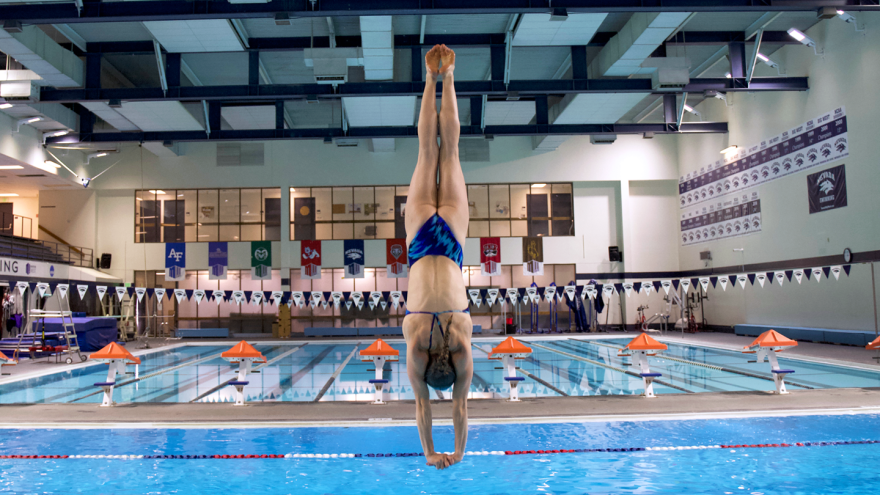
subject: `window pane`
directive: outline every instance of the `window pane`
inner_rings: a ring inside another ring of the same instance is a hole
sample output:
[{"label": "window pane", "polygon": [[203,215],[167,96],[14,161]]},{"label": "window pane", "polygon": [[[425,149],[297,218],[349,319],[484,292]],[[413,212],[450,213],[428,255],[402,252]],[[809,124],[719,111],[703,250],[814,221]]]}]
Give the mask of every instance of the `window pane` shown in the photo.
[{"label": "window pane", "polygon": [[511,237],[511,222],[508,220],[496,220],[490,222],[490,235],[494,237]]},{"label": "window pane", "polygon": [[[261,189],[241,189],[241,221],[245,223],[259,224],[262,220],[263,216],[261,200]],[[254,240],[260,240],[259,238]]]},{"label": "window pane", "polygon": [[185,215],[183,201],[178,201],[177,194],[174,189],[166,191],[157,189],[156,196],[160,206],[159,220],[161,227],[162,242],[184,242],[183,218]]},{"label": "window pane", "polygon": [[221,225],[219,228],[219,235],[220,241],[239,241],[239,233],[240,227],[237,225]]},{"label": "window pane", "polygon": [[219,194],[220,211],[219,220],[222,223],[236,223],[240,222],[240,206],[239,189],[220,189]]},{"label": "window pane", "polygon": [[332,214],[332,192],[331,188],[311,188],[311,195],[315,198],[316,216],[316,221],[329,221],[333,219]]},{"label": "window pane", "polygon": [[500,185],[489,185],[490,217],[493,218],[510,218],[510,209],[509,186],[505,184]]},{"label": "window pane", "polygon": [[376,215],[375,217],[377,221],[394,221],[394,206],[395,186],[388,186],[386,187],[376,187],[375,190]]},{"label": "window pane", "polygon": [[333,239],[341,240],[354,238],[353,229],[353,224],[349,222],[343,223],[333,223]]},{"label": "window pane", "polygon": [[203,242],[214,241],[218,240],[219,231],[218,226],[219,218],[218,201],[219,195],[218,190],[209,189],[207,190],[200,190],[197,192],[198,198],[198,210],[197,214],[198,232],[198,240]]},{"label": "window pane", "polygon": [[528,236],[528,223],[524,220],[515,220],[510,222],[511,228],[511,237],[524,237]]},{"label": "window pane", "polygon": [[263,236],[262,240],[281,241],[281,188],[268,188],[262,190],[263,206],[263,222],[265,223]]},{"label": "window pane", "polygon": [[489,237],[489,221],[473,221],[473,220],[469,222],[468,237]]},{"label": "window pane", "polygon": [[333,194],[332,217],[333,221],[351,221],[354,207],[353,202],[353,189],[349,187],[345,188],[341,187],[333,187]]},{"label": "window pane", "polygon": [[151,193],[147,191],[137,191],[136,196],[137,209],[136,218],[138,225],[136,229],[136,238],[137,242],[160,242],[159,216],[159,204],[155,193]]},{"label": "window pane", "polygon": [[297,216],[295,209],[297,206],[296,198],[307,198],[311,196],[310,189],[308,188],[290,188],[290,207],[289,218],[291,226],[290,227],[290,240],[296,240],[294,222]]},{"label": "window pane", "polygon": [[333,239],[333,229],[332,224],[328,223],[324,224],[316,224],[316,239],[321,240],[329,240]]},{"label": "window pane", "polygon": [[511,206],[511,218],[520,219],[527,219],[527,196],[529,193],[529,185],[513,184],[510,186]]},{"label": "window pane", "polygon": [[257,241],[261,240],[263,226],[258,224],[254,225],[248,225],[246,224],[241,226],[241,241]]},{"label": "window pane", "polygon": [[376,222],[376,239],[391,239],[395,238],[395,224],[392,222]]},{"label": "window pane", "polygon": [[468,185],[468,198],[470,218],[472,219],[483,218],[488,218],[488,208],[489,202],[487,185]]}]

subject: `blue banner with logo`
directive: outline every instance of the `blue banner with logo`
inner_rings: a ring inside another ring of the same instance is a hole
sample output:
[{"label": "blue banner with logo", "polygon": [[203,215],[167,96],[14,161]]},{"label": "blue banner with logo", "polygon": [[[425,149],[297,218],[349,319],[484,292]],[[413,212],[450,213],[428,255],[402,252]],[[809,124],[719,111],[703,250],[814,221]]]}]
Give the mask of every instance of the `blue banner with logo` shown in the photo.
[{"label": "blue banner with logo", "polygon": [[185,254],[186,248],[186,243],[166,243],[165,262],[166,271],[165,276],[166,281],[182,281],[185,277],[185,270],[186,258]]},{"label": "blue banner with logo", "polygon": [[208,249],[209,280],[226,280],[228,267],[228,242],[209,242]]},{"label": "blue banner with logo", "polygon": [[364,263],[365,256],[363,240],[344,240],[344,263],[345,269],[344,278],[349,279],[360,278],[364,278]]},{"label": "blue banner with logo", "polygon": [[814,174],[807,175],[807,179],[809,203],[809,213],[811,214],[847,206],[847,193],[845,173],[845,165],[839,165]]}]

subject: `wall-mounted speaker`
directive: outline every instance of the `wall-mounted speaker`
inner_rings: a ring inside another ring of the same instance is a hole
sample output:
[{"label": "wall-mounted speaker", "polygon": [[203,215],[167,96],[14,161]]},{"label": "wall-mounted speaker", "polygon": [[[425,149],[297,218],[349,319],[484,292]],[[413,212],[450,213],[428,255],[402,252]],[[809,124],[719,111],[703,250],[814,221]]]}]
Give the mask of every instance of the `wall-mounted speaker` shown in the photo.
[{"label": "wall-mounted speaker", "polygon": [[622,252],[620,251],[618,246],[609,246],[608,251],[609,257],[609,261],[614,262],[623,262],[622,256]]}]

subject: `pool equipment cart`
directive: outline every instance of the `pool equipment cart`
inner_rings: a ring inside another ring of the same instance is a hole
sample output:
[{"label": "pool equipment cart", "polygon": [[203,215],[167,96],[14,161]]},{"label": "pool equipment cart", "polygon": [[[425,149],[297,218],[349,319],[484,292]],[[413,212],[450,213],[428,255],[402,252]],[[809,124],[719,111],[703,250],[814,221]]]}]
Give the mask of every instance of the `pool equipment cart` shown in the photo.
[{"label": "pool equipment cart", "polygon": [[368,381],[375,387],[375,400],[371,403],[379,405],[386,403],[383,400],[383,390],[389,380],[383,378],[384,363],[388,361],[399,361],[399,351],[394,349],[388,344],[381,339],[377,339],[373,344],[359,353],[362,362],[373,362],[375,369],[375,378]]},{"label": "pool equipment cart", "polygon": [[125,375],[125,364],[140,364],[141,360],[131,354],[128,350],[116,343],[112,342],[100,350],[91,354],[88,359],[109,365],[108,375],[105,381],[93,384],[102,388],[104,393],[103,399],[101,407],[108,407],[116,405],[112,397],[114,388],[116,384],[116,375],[119,373]]},{"label": "pool equipment cart", "polygon": [[752,343],[745,347],[744,353],[756,353],[756,359],[758,363],[763,362],[765,356],[770,363],[777,394],[788,394],[785,385],[784,379],[787,374],[794,373],[794,370],[780,369],[777,359],[776,353],[781,351],[788,347],[798,346],[796,341],[790,339],[771,329],[763,333],[755,339]]},{"label": "pool equipment cart", "polygon": [[518,385],[525,377],[517,376],[515,362],[516,359],[525,359],[532,353],[532,349],[524,345],[512,337],[508,338],[492,350],[487,359],[501,359],[505,373],[504,380],[508,383],[510,391],[510,396],[509,401],[514,402],[521,401],[518,397]]},{"label": "pool equipment cart", "polygon": [[630,356],[632,361],[632,365],[639,368],[639,376],[643,378],[645,390],[644,395],[647,398],[654,398],[653,385],[654,379],[663,375],[659,373],[651,373],[647,357],[656,355],[656,351],[663,350],[667,350],[668,346],[657,341],[645,333],[642,333],[625,346],[617,356]]},{"label": "pool equipment cart", "polygon": [[[65,363],[73,364],[73,355],[76,354],[81,361],[86,361],[87,356],[82,354],[75,329],[69,304],[69,296],[62,296],[59,290],[52,297],[58,297],[58,311],[46,311],[29,307],[26,321],[22,329],[13,359],[18,360],[24,340],[27,335],[32,335],[31,343],[28,348],[31,359],[35,359],[38,352],[48,352],[50,356],[54,353],[57,361],[61,353],[66,354]],[[62,330],[61,335],[64,341],[64,345],[52,346],[45,343],[45,318],[60,318]],[[36,299],[32,290],[29,305]],[[38,331],[37,329],[41,320],[43,331]]]},{"label": "pool equipment cart", "polygon": [[878,360],[878,363],[880,363],[880,337],[879,337],[873,341],[866,346],[866,349],[873,350],[878,350],[878,356],[873,358]]},{"label": "pool equipment cart", "polygon": [[252,346],[243,340],[220,355],[225,360],[231,363],[239,363],[238,375],[237,380],[228,382],[228,384],[234,386],[236,390],[236,397],[235,406],[242,406],[246,405],[244,393],[244,387],[250,383],[246,379],[251,370],[251,366],[254,361],[258,361],[263,363],[267,362],[266,358]]}]

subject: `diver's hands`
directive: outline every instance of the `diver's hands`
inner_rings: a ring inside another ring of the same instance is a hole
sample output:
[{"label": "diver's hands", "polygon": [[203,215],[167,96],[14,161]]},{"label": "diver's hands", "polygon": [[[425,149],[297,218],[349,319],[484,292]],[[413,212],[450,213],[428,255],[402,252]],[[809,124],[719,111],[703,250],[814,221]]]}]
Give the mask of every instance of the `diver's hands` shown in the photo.
[{"label": "diver's hands", "polygon": [[446,454],[438,453],[431,454],[426,454],[426,465],[433,466],[439,470],[445,469],[451,465],[450,456]]},{"label": "diver's hands", "polygon": [[449,461],[449,466],[451,466],[458,463],[463,459],[464,455],[463,453],[456,452],[451,455],[447,455],[447,457]]}]

